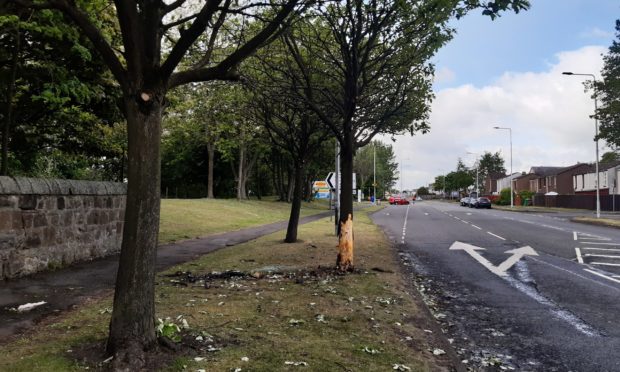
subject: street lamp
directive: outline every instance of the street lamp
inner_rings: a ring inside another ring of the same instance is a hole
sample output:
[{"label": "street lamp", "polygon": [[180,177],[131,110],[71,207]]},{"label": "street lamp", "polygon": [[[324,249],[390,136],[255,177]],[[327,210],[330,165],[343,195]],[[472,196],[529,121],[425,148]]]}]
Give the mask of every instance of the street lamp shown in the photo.
[{"label": "street lamp", "polygon": [[[598,109],[597,98],[596,86],[597,85],[593,84],[594,88],[594,99],[595,111],[594,115],[595,123],[595,134],[596,160],[595,164],[596,178],[596,217],[600,219],[600,190],[599,159],[599,153],[598,130],[598,122],[596,114]],[[586,76],[592,78],[593,82],[596,83],[596,79],[595,75],[591,74],[578,73],[568,72],[563,72],[562,75],[577,76]]]},{"label": "street lamp", "polygon": [[471,152],[467,152],[467,154],[476,155],[476,163],[473,165],[476,165],[476,196],[479,197],[479,169],[480,163],[478,158],[479,154]]},{"label": "street lamp", "polygon": [[503,130],[509,130],[510,146],[510,192],[511,208],[514,208],[513,191],[513,165],[512,136],[512,132],[510,127],[503,127],[495,126],[494,129]]}]

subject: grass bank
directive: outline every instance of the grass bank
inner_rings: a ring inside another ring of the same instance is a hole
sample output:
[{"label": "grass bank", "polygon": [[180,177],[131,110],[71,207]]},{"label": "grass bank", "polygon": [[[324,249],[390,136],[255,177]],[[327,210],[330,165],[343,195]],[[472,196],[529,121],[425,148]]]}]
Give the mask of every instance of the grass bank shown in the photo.
[{"label": "grass bank", "polygon": [[591,217],[575,217],[570,220],[576,222],[589,224],[602,226],[620,228],[620,219],[599,218]]},{"label": "grass bank", "polygon": [[[379,228],[372,224],[366,210],[355,213],[356,273],[341,276],[332,271],[336,256],[336,240],[333,234],[333,223],[327,218],[299,227],[300,242],[285,245],[277,233],[240,245],[223,249],[158,274],[157,278],[156,305],[157,316],[163,320],[172,337],[181,336],[185,344],[191,346],[188,354],[174,354],[159,365],[159,370],[178,371],[380,371],[395,370],[406,371],[451,370],[452,363],[439,348],[436,331],[425,329],[419,324],[429,324],[426,313],[399,273],[399,267],[392,250]],[[111,309],[111,295],[97,299],[42,325],[35,331],[14,342],[0,346],[3,356],[0,371],[59,371],[96,370],[106,365],[102,353]],[[175,325],[180,327],[182,333],[177,333]]]},{"label": "grass bank", "polygon": [[[262,225],[289,219],[291,203],[278,202],[272,199],[239,201],[235,199],[162,199],[161,204],[160,229],[159,243],[167,243],[175,241],[190,239],[223,232],[238,230],[249,227]],[[328,211],[328,204],[322,200],[302,204],[301,216],[305,216]]]}]

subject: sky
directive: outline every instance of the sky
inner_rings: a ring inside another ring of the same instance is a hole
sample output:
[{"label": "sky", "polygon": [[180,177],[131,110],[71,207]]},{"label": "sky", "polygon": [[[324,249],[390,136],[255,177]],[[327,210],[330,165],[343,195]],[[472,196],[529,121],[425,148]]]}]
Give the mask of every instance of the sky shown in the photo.
[{"label": "sky", "polygon": [[[620,0],[531,0],[531,9],[518,14],[508,13],[493,21],[476,11],[453,23],[457,33],[452,41],[439,51],[433,60],[436,72],[429,134],[396,136],[396,143],[385,137],[378,138],[393,145],[397,163],[402,164],[402,185],[404,189],[415,189],[433,182],[435,176],[455,170],[459,157],[471,168],[478,157],[485,152],[500,152],[505,161],[506,170],[510,171],[510,138],[508,130],[494,130],[493,126],[510,127],[512,132],[513,172],[529,171],[532,166],[566,166],[595,160],[594,121],[590,116],[594,110],[594,102],[582,84],[586,77],[561,75],[563,71],[593,74],[598,78],[603,65],[602,59],[615,37],[615,20],[620,18]],[[600,154],[609,150],[600,140]],[[401,188],[398,180],[395,188]]]}]

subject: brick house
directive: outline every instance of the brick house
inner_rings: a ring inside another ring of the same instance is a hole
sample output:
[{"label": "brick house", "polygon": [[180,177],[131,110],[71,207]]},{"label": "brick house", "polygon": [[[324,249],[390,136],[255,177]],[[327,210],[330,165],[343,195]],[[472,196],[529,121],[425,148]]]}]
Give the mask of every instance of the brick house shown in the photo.
[{"label": "brick house", "polygon": [[[575,175],[593,172],[595,171],[595,167],[591,164],[585,163],[579,163],[574,165],[566,167],[558,171],[556,175],[549,176],[549,182],[553,182],[556,186],[550,191],[554,191],[561,195],[575,195]],[[556,178],[552,180],[551,178]]]},{"label": "brick house", "polygon": [[488,195],[496,195],[499,191],[497,187],[498,180],[503,178],[507,176],[504,173],[494,172],[489,174],[488,174],[485,179],[483,185],[484,189],[484,193]]},{"label": "brick house", "polygon": [[533,191],[530,188],[530,182],[538,177],[536,174],[528,173],[523,172],[521,176],[515,177],[513,180],[513,189],[516,194],[520,194],[518,193],[525,190]]},{"label": "brick house", "polygon": [[535,175],[529,181],[529,190],[536,193],[540,193],[545,194],[549,192],[557,192],[557,174],[566,167],[539,166],[531,167],[529,174]]}]

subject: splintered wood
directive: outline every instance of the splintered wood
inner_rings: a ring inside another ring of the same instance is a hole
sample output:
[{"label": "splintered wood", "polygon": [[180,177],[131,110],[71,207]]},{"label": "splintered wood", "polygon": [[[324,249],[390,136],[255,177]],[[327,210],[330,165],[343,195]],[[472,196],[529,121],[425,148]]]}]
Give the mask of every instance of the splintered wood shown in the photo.
[{"label": "splintered wood", "polygon": [[338,248],[339,251],[336,264],[337,268],[341,271],[349,271],[353,269],[353,228],[352,215],[350,214],[345,222],[340,222],[340,232]]}]

